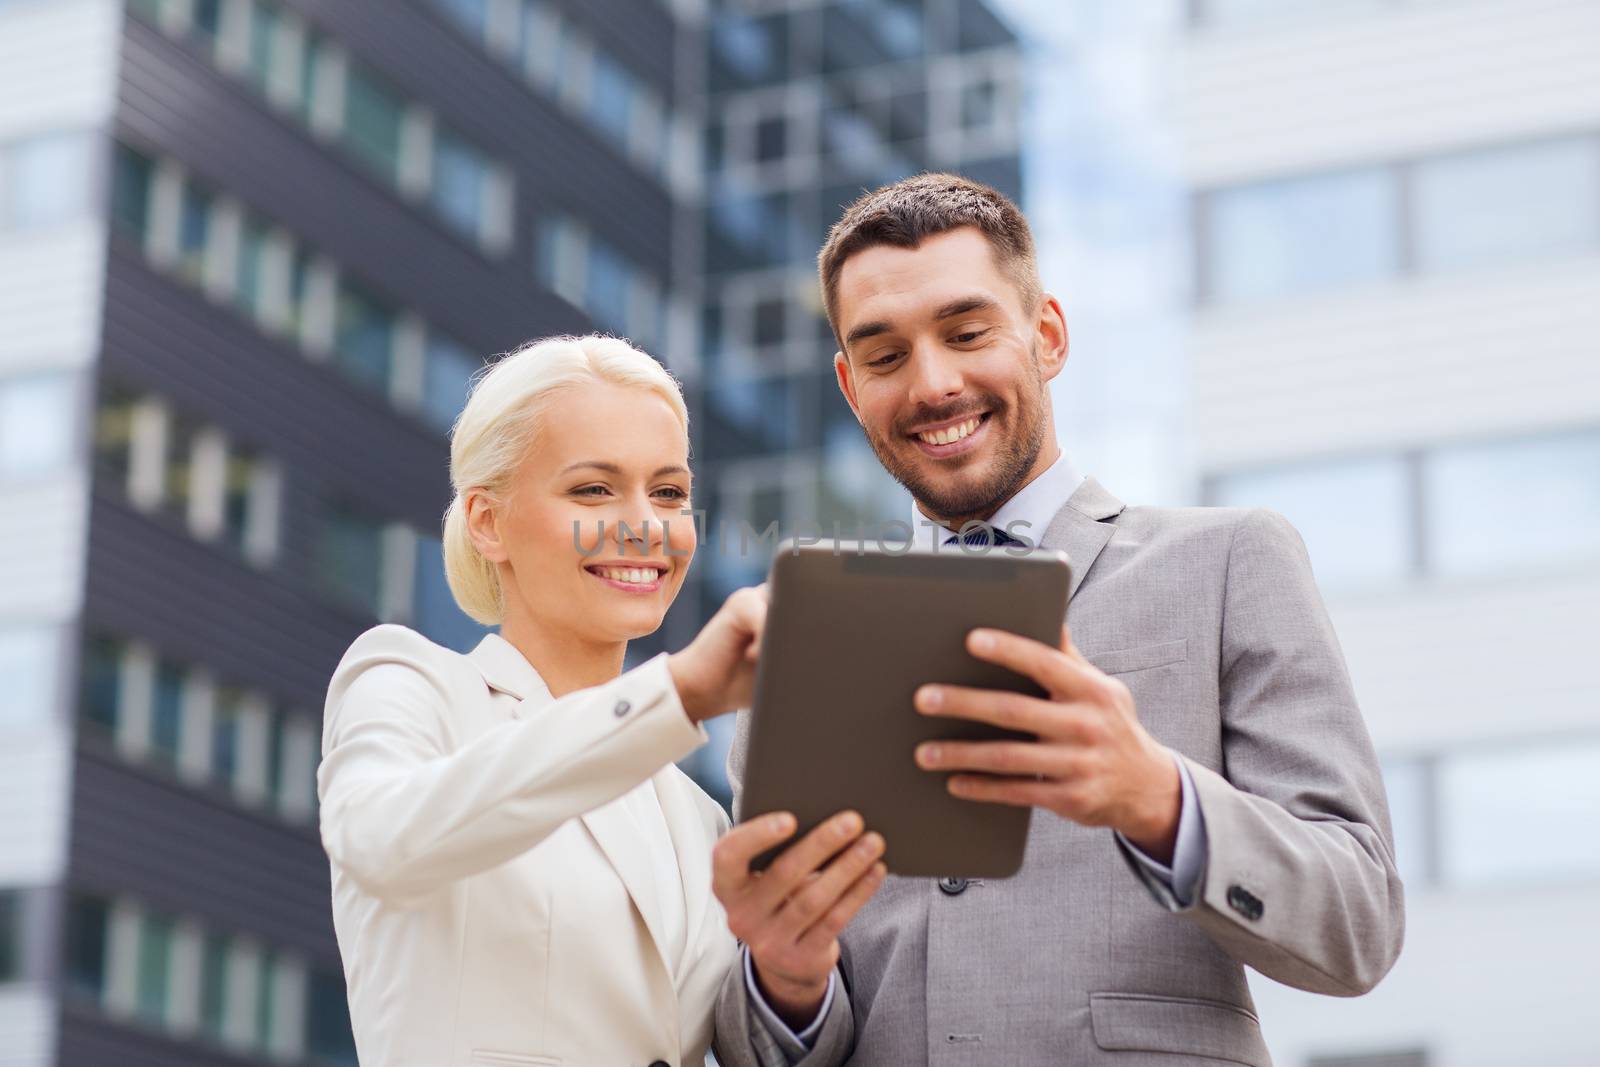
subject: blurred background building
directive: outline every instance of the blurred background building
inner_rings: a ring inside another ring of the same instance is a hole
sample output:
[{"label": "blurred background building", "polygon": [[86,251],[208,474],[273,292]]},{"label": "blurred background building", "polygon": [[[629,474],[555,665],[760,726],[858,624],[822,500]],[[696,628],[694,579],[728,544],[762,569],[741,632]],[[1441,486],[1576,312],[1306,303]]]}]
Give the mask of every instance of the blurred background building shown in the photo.
[{"label": "blurred background building", "polygon": [[[438,563],[449,426],[482,360],[535,335],[600,328],[635,338],[681,377],[691,405],[698,502],[715,527],[802,531],[905,516],[909,498],[883,475],[835,387],[813,256],[841,207],[863,189],[927,168],[958,170],[1020,197],[1036,229],[1045,282],[1065,303],[1075,354],[1053,389],[1064,445],[1128,501],[1274,506],[1303,530],[1385,764],[1410,908],[1407,952],[1375,994],[1342,1002],[1254,983],[1268,1041],[1282,1067],[1462,1067],[1600,1063],[1600,1038],[1583,1020],[1600,978],[1600,929],[1587,911],[1600,878],[1600,688],[1587,664],[1600,593],[1600,0],[222,0],[0,0],[0,1064],[352,1064],[314,806],[322,688],[345,645],[375,620],[404,621],[461,650],[482,633],[452,607]],[[666,628],[630,658],[681,645],[733,587],[761,579],[764,553],[703,552]],[[688,768],[724,799],[725,722]]]},{"label": "blurred background building", "polygon": [[1195,461],[1205,503],[1274,506],[1297,524],[1307,543],[1385,767],[1408,903],[1408,944],[1393,974],[1369,997],[1333,1002],[1254,983],[1268,1040],[1283,1064],[1483,1065],[1600,1063],[1600,1038],[1581,1005],[1600,984],[1600,925],[1593,916],[1600,851],[1600,690],[1588,653],[1600,631],[1600,44],[1600,5],[1586,0],[1436,0],[1432,2],[1207,0],[1193,5],[1181,42],[1174,104],[1184,177],[1193,191],[1194,307],[1190,343]]}]

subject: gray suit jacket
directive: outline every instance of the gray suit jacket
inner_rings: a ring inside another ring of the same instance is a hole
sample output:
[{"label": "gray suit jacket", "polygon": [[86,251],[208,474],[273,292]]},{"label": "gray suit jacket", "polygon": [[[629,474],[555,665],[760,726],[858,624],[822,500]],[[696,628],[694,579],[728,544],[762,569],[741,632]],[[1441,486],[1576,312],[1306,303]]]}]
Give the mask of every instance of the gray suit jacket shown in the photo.
[{"label": "gray suit jacket", "polygon": [[[1060,1064],[1172,1065],[1172,1053],[1261,1067],[1269,1063],[1242,967],[1302,989],[1347,997],[1369,991],[1392,966],[1403,939],[1403,902],[1378,764],[1300,538],[1283,518],[1266,510],[1126,507],[1091,478],[1082,482],[1039,540],[1068,554],[1074,569],[1069,618],[1075,643],[1090,661],[1129,685],[1145,728],[1188,762],[1210,846],[1196,901],[1184,909],[1123,851],[1112,831],[1081,827],[1046,812],[1035,812],[1022,871],[1013,878],[970,883],[959,893],[933,879],[890,878],[842,935],[841,982],[806,1065]],[[727,1067],[787,1063],[748,1002],[741,968],[734,968],[718,1001],[718,1052]],[[743,713],[728,764],[738,812],[747,725]]]}]

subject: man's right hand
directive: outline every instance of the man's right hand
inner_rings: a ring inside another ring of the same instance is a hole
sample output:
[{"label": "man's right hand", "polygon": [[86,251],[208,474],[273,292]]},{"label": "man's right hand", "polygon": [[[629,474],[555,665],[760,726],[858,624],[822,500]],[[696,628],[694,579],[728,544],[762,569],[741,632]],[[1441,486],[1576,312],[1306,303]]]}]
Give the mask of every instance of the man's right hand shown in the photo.
[{"label": "man's right hand", "polygon": [[865,833],[862,819],[856,812],[842,812],[827,820],[781,854],[763,872],[750,870],[752,859],[793,836],[797,824],[790,813],[767,814],[738,825],[719,840],[713,851],[713,890],[726,911],[731,932],[749,948],[758,983],[769,1006],[790,1026],[800,1030],[811,1023],[820,1009],[840,953],[837,937],[882,883],[888,872],[880,860],[885,840],[875,832]]}]

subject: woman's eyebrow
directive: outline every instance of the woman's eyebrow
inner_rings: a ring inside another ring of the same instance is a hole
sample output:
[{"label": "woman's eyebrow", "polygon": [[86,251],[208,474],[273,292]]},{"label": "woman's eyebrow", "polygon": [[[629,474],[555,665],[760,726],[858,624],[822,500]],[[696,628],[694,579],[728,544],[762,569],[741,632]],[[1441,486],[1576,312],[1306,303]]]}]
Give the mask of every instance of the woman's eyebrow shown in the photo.
[{"label": "woman's eyebrow", "polygon": [[[616,464],[607,461],[577,461],[558,472],[563,475],[578,469],[592,469],[616,475],[622,475],[622,469]],[[668,465],[657,469],[650,477],[657,478],[670,474],[690,473],[689,469],[682,465]]]}]

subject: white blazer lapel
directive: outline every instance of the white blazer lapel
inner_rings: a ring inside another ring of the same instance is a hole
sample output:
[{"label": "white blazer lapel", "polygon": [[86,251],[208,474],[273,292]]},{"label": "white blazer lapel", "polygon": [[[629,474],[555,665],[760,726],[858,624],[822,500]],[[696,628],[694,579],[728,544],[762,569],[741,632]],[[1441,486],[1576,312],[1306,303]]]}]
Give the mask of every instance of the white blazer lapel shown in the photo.
[{"label": "white blazer lapel", "polygon": [[585,825],[620,878],[649,932],[664,973],[672,978],[666,962],[665,939],[662,918],[659,913],[660,893],[652,883],[650,857],[639,838],[640,830],[620,799],[586,813],[581,817]]},{"label": "white blazer lapel", "polygon": [[686,910],[686,947],[679,970],[685,969],[694,962],[696,950],[700,945],[711,887],[711,867],[710,844],[697,796],[699,789],[675,766],[669,765],[653,778],[677,859]]}]

